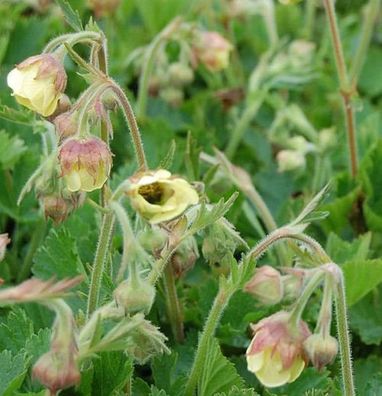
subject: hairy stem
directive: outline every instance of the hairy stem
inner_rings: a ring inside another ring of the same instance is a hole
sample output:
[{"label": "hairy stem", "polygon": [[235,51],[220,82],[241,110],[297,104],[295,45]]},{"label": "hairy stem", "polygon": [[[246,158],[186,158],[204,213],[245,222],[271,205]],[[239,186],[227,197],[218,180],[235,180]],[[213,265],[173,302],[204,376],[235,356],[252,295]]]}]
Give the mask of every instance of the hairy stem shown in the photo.
[{"label": "hairy stem", "polygon": [[348,140],[350,163],[350,170],[353,178],[357,175],[358,169],[357,143],[356,138],[356,129],[354,111],[351,101],[354,92],[354,88],[351,85],[346,64],[341,40],[335,11],[334,2],[333,0],[323,0],[328,20],[333,48],[334,55],[340,87],[340,91],[342,96]]},{"label": "hairy stem", "polygon": [[46,46],[43,51],[43,53],[48,53],[53,51],[65,42],[66,42],[70,45],[74,45],[80,42],[93,42],[100,43],[103,39],[101,34],[97,32],[91,31],[81,31],[83,32],[65,34],[58,37],[50,41]]},{"label": "hairy stem", "polygon": [[355,396],[355,391],[352,368],[351,347],[348,326],[347,312],[344,281],[341,273],[340,281],[337,286],[337,290],[335,302],[336,310],[337,329],[340,352],[343,386],[343,396]]},{"label": "hairy stem", "polygon": [[115,220],[114,213],[110,212],[111,213],[104,214],[97,247],[92,269],[90,287],[88,296],[87,309],[87,319],[98,307],[100,290],[101,286],[103,272],[109,249],[110,242],[113,230],[114,220]]},{"label": "hairy stem", "polygon": [[166,307],[172,330],[174,338],[178,343],[184,342],[184,335],[183,316],[181,304],[177,293],[173,267],[171,265],[167,265],[164,271],[163,284],[164,282],[165,291]]}]

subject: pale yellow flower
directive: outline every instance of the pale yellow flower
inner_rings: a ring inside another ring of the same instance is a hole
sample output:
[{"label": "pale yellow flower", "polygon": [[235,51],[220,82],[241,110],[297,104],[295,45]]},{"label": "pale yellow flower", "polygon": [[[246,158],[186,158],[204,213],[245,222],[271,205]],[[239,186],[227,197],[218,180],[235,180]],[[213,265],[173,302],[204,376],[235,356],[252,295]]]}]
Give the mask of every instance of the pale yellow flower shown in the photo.
[{"label": "pale yellow flower", "polygon": [[170,172],[161,169],[156,171],[150,171],[139,174],[131,178],[131,185],[128,193],[132,205],[139,214],[152,224],[171,220],[182,214],[189,206],[197,204],[199,200],[198,194],[192,186],[184,179],[176,176],[172,176]]},{"label": "pale yellow flower", "polygon": [[18,102],[28,108],[46,117],[52,115],[56,109],[59,100],[66,85],[66,74],[62,64],[51,54],[41,54],[27,59],[13,69],[7,76],[7,84],[13,90],[13,94]]},{"label": "pale yellow flower", "polygon": [[289,321],[290,315],[288,312],[282,311],[260,321],[253,329],[256,333],[248,348],[246,354],[247,364],[248,370],[255,374],[259,381],[266,387],[277,387],[295,381],[299,376],[303,370],[306,364],[306,359],[303,347],[303,343],[311,333],[305,322],[301,321],[296,329]]},{"label": "pale yellow flower", "polygon": [[109,176],[112,163],[111,153],[107,145],[100,139],[93,137],[94,138],[82,139],[70,138],[65,141],[60,149],[59,158],[62,174],[66,183],[67,188],[71,192],[81,191],[88,192],[101,188]]}]

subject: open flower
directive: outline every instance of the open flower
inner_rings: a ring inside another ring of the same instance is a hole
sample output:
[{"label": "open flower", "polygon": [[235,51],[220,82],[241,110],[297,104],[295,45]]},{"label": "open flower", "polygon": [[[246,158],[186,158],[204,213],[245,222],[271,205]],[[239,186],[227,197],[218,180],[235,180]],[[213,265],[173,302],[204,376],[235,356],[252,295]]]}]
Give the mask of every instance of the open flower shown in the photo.
[{"label": "open flower", "polygon": [[36,112],[46,117],[52,115],[56,109],[59,100],[66,86],[67,77],[63,66],[56,57],[51,54],[43,54],[30,57],[18,65],[8,74],[7,81],[8,86],[13,90],[13,94],[19,103]]},{"label": "open flower", "polygon": [[128,194],[130,198],[132,206],[146,219],[152,224],[156,224],[165,221],[171,220],[182,214],[190,205],[194,205],[198,203],[199,199],[198,195],[194,188],[184,179],[176,176],[172,176],[171,173],[166,170],[161,169],[156,171],[150,171],[138,174],[131,178],[131,185]]},{"label": "open flower", "polygon": [[248,370],[254,373],[263,385],[269,387],[277,387],[292,382],[298,378],[305,366],[306,362],[306,358],[304,354],[303,343],[311,333],[306,323],[301,320],[296,328],[290,321],[290,313],[281,311],[273,315],[260,321],[257,325],[253,326],[255,334],[247,350],[246,354]]},{"label": "open flower", "polygon": [[112,162],[112,155],[107,145],[99,138],[93,137],[85,139],[71,138],[66,140],[63,144],[60,151],[59,156],[62,174],[65,180],[68,190],[72,192],[81,191],[89,192],[101,188],[106,181],[110,173]]},{"label": "open flower", "polygon": [[229,61],[229,56],[231,51],[233,47],[229,41],[228,41],[222,36],[217,32],[201,31],[197,36],[196,41],[194,47],[194,54],[197,61],[205,65],[206,68],[210,71],[220,71],[228,67]]}]

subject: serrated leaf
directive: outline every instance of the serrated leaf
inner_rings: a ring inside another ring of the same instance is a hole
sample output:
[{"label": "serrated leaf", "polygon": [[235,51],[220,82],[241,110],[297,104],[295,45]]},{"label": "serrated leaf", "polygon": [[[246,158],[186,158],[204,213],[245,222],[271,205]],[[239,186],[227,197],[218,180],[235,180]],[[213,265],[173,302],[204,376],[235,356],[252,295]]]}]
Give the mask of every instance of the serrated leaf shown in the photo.
[{"label": "serrated leaf", "polygon": [[64,0],[55,0],[61,9],[64,15],[66,21],[75,31],[79,31],[83,30],[83,28],[81,20],[79,15],[78,12],[73,10],[68,1]]},{"label": "serrated leaf", "polygon": [[354,261],[344,263],[346,264],[341,266],[344,273],[345,280],[347,304],[350,306],[354,304],[371,291],[382,282],[382,259],[376,259],[372,260]]},{"label": "serrated leaf", "polygon": [[239,389],[239,388],[235,386],[227,393],[219,393],[213,396],[256,396],[259,394],[255,392],[254,389]]},{"label": "serrated leaf", "polygon": [[0,395],[5,396],[14,396],[14,394],[20,387],[23,381],[27,371],[26,365],[27,361],[26,357],[24,353],[20,353],[14,356],[7,349],[0,354]]},{"label": "serrated leaf", "polygon": [[198,385],[198,395],[205,396],[215,395],[216,393],[229,391],[234,385],[240,389],[243,387],[244,381],[238,374],[233,364],[222,354],[218,342],[215,338],[211,338],[208,345],[206,356]]},{"label": "serrated leaf", "polygon": [[358,237],[350,242],[343,240],[334,233],[330,233],[326,245],[326,249],[331,258],[337,263],[341,264],[347,261],[361,261],[366,260],[369,253],[370,246],[371,240],[371,233],[367,233]]},{"label": "serrated leaf", "polygon": [[32,334],[26,341],[25,346],[25,350],[27,354],[31,360],[31,364],[33,364],[37,361],[39,357],[45,353],[50,349],[50,345],[51,335],[52,332],[50,328],[46,328],[44,329],[40,329],[37,334]]},{"label": "serrated leaf", "polygon": [[32,336],[33,332],[33,324],[31,320],[26,316],[25,312],[22,308],[18,307],[14,307],[10,312],[7,317],[6,321],[0,324],[0,350],[6,349],[12,352],[12,353],[16,353],[23,348],[24,348],[26,340]]},{"label": "serrated leaf", "polygon": [[25,145],[24,146],[24,141],[19,138],[15,136],[10,137],[4,130],[0,130],[0,163],[1,167],[5,170],[13,168],[15,164],[19,161],[20,157],[24,154],[27,149]]},{"label": "serrated leaf", "polygon": [[37,252],[34,258],[34,264],[32,268],[33,275],[45,280],[53,278],[59,279],[76,277],[76,275],[85,274],[84,269],[77,250],[76,242],[65,228],[61,228],[60,230],[51,229],[43,244]]}]

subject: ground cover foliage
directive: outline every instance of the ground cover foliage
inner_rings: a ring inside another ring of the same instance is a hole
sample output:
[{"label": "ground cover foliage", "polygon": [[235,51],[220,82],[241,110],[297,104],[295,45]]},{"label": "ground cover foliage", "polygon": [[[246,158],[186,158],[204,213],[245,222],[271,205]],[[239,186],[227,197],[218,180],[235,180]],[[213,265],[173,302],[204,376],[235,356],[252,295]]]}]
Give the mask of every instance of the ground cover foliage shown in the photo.
[{"label": "ground cover foliage", "polygon": [[[378,395],[382,393],[382,283],[382,210],[381,201],[382,155],[381,122],[382,80],[382,19],[379,1],[338,0],[335,5],[345,59],[353,79],[352,91],[342,94],[324,5],[312,0],[289,5],[271,1],[137,0],[114,2],[109,9],[81,0],[51,2],[3,0],[0,4],[0,230],[11,238],[0,266],[1,290],[35,278],[47,281],[48,297],[13,300],[22,304],[2,304],[0,311],[0,395],[43,395],[48,392],[31,370],[41,356],[51,351],[60,307],[53,304],[63,297],[73,313],[73,326],[80,330],[88,323],[89,289],[93,283],[94,258],[105,211],[105,194],[97,190],[87,193],[88,199],[71,213],[47,213],[41,190],[30,178],[56,143],[40,137],[54,133],[53,122],[17,104],[7,83],[7,74],[21,61],[40,52],[54,37],[85,28],[105,34],[108,44],[108,74],[123,88],[137,116],[149,169],[166,169],[185,178],[200,197],[199,203],[191,202],[164,226],[170,242],[164,247],[159,227],[126,200],[109,206],[117,218],[109,249],[105,255],[95,308],[124,300],[115,290],[128,275],[120,269],[121,263],[140,262],[139,272],[156,286],[155,301],[119,316],[93,320],[91,334],[76,333],[80,356],[80,381],[68,389],[50,389],[50,394],[73,395],[258,395],[351,395],[342,382],[340,354],[319,370],[309,363],[296,380],[275,388],[265,387],[247,367],[246,352],[253,335],[251,325],[280,311],[292,309],[307,283],[293,286],[297,294],[290,300],[280,299],[271,304],[246,292],[244,287],[254,274],[255,267],[300,268],[310,271],[332,261],[342,270],[345,284],[356,395]],[[135,152],[122,112],[115,111],[114,103],[106,109],[114,129],[110,143],[114,163],[108,183],[112,192],[136,172]],[[189,47],[178,44],[195,29],[218,32],[230,43],[228,64],[220,68],[194,58]],[[89,70],[80,61],[89,58],[88,46],[66,47],[65,69],[69,80],[65,92],[73,103],[92,82]],[[281,242],[255,262],[249,254],[267,234],[288,223],[292,236],[305,232],[319,242],[329,256],[320,257],[307,241]],[[147,53],[173,22],[191,26],[180,41],[170,39],[152,59],[146,97],[142,98],[142,76],[149,60]],[[218,324],[203,346],[205,354],[196,373],[194,357],[207,318],[217,295],[228,302]],[[342,101],[347,95],[355,117],[358,163],[356,173],[349,165],[350,155]],[[303,320],[314,330],[325,292],[319,283],[303,312]],[[375,11],[367,43],[361,44],[370,8]],[[173,273],[155,272],[167,253]],[[292,223],[320,190],[322,194],[297,222]],[[168,282],[171,275],[178,309],[174,309]],[[103,112],[91,126],[98,137]],[[330,335],[336,336],[336,320],[329,321]],[[59,292],[48,288],[62,280]],[[80,276],[79,284],[64,283]],[[179,72],[173,64],[188,66]],[[134,293],[144,295],[147,285]],[[240,13],[239,3],[249,7]]]}]

